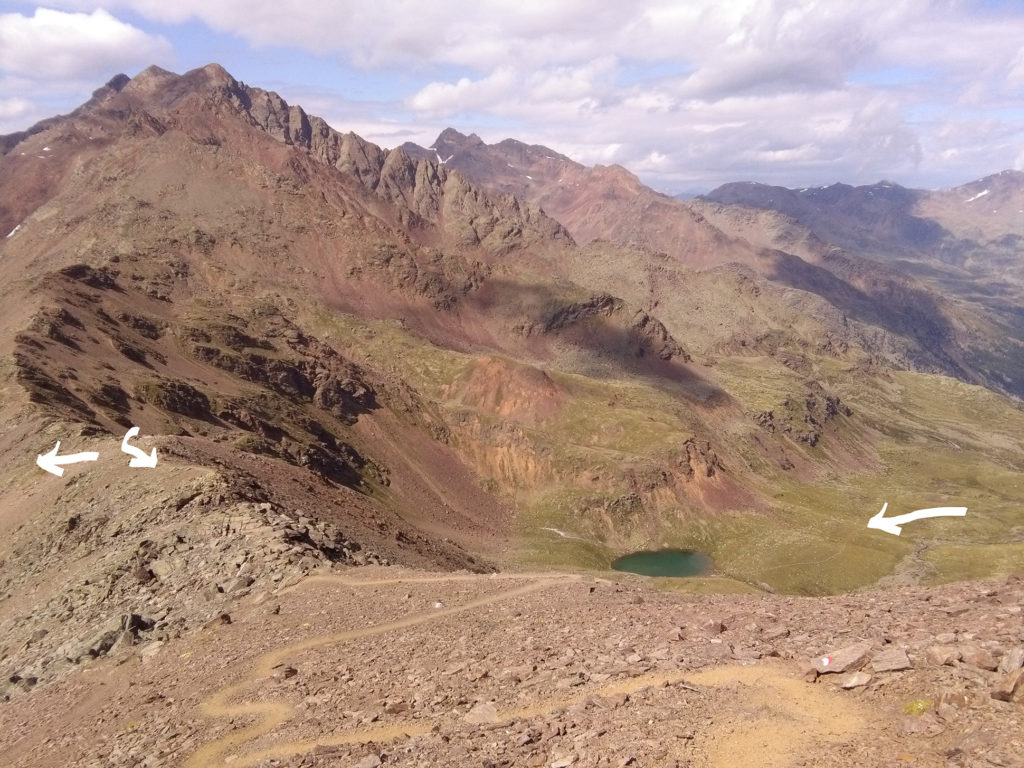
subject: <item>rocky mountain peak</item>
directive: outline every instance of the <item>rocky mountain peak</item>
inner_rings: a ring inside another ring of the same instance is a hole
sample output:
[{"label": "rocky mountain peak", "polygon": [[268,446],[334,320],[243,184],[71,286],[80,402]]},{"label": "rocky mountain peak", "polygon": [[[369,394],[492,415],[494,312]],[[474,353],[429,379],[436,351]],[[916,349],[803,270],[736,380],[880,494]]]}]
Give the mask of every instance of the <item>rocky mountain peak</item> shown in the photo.
[{"label": "rocky mountain peak", "polygon": [[111,78],[103,87],[94,91],[93,96],[95,97],[99,94],[106,91],[115,92],[120,92],[130,81],[131,79],[127,74],[121,73]]},{"label": "rocky mountain peak", "polygon": [[457,152],[472,152],[481,150],[487,146],[477,134],[473,133],[466,135],[452,128],[445,128],[429,148],[436,152],[439,160],[444,162]]},{"label": "rocky mountain peak", "polygon": [[148,67],[129,80],[119,91],[123,90],[128,94],[141,98],[151,97],[174,82],[180,79],[178,75],[155,65]]},{"label": "rocky mountain peak", "polygon": [[478,147],[486,146],[480,137],[474,133],[467,135],[462,133],[454,128],[448,127],[441,132],[430,148],[450,147],[463,147],[467,146]]}]

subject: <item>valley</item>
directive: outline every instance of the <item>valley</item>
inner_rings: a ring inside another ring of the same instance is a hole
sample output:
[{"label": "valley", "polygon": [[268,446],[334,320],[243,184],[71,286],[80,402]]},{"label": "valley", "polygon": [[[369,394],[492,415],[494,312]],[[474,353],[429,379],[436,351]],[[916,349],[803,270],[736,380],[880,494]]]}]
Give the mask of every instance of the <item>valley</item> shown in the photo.
[{"label": "valley", "polygon": [[[621,167],[585,167],[549,149],[509,140],[493,145],[448,128],[431,147],[380,148],[212,65],[178,75],[156,67],[111,80],[78,109],[0,143],[0,265],[0,648],[3,765],[741,765],[1013,765],[1022,752],[1024,509],[1024,362],[1020,334],[1020,218],[996,213],[1024,203],[1024,176],[1014,171],[937,193],[881,185],[797,190],[736,183],[691,201],[663,196]],[[713,572],[681,579],[647,579],[610,570],[621,555],[659,549],[697,550],[714,561]],[[891,516],[932,507],[968,507],[966,516],[915,520],[898,537],[866,526],[885,503]],[[56,478],[35,463],[60,440],[60,453],[99,452]],[[131,468],[117,444],[135,426],[134,446],[159,454],[157,466]],[[811,670],[817,657],[859,648],[847,670]],[[984,198],[992,215],[965,208]]]}]

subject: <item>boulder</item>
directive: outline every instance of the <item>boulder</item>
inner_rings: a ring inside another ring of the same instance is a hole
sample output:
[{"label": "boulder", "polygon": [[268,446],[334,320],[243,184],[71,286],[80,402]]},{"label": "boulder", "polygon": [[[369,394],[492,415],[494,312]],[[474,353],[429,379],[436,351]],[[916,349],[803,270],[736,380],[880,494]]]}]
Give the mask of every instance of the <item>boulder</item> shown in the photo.
[{"label": "boulder", "polygon": [[925,657],[929,664],[936,666],[948,665],[952,665],[961,658],[959,649],[955,646],[951,645],[935,645],[925,649]]},{"label": "boulder", "polygon": [[1024,691],[1024,669],[1020,669],[1016,671],[1004,674],[990,692],[991,698],[1007,702],[1012,701],[1017,690]]},{"label": "boulder", "polygon": [[899,648],[887,648],[875,654],[871,662],[872,669],[876,672],[898,671],[902,670],[911,669],[912,665],[905,651]]},{"label": "boulder", "polygon": [[865,664],[872,648],[871,643],[865,641],[833,651],[814,660],[814,668],[818,674],[834,673],[838,674],[859,669]]},{"label": "boulder", "polygon": [[1024,647],[1016,647],[1006,652],[999,663],[997,670],[1000,673],[1005,675],[1021,669],[1024,664]]},{"label": "boulder", "polygon": [[974,646],[963,646],[960,650],[961,658],[963,662],[976,668],[988,671],[996,671],[998,664],[993,654],[987,650]]},{"label": "boulder", "polygon": [[161,581],[167,581],[178,567],[178,564],[169,560],[161,559],[155,559],[149,563],[148,569],[155,577]]},{"label": "boulder", "polygon": [[858,671],[846,675],[840,682],[841,687],[845,689],[851,689],[865,686],[871,681],[872,677],[870,674],[862,671]]}]

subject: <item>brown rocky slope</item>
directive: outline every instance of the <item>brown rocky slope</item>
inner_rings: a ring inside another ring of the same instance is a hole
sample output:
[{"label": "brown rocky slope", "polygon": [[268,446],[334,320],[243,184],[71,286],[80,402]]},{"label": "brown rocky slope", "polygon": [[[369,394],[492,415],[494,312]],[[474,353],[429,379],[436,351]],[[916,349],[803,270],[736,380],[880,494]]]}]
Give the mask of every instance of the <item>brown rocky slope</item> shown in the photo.
[{"label": "brown rocky slope", "polygon": [[[821,499],[776,500],[829,477],[843,494],[859,497],[878,482],[872,472],[910,441],[956,442],[960,467],[979,466],[1002,485],[1021,454],[1014,413],[1002,399],[969,391],[987,410],[965,425],[923,426],[908,415],[938,383],[891,373],[878,350],[908,350],[905,335],[841,315],[809,287],[779,286],[759,273],[765,254],[738,244],[738,266],[701,245],[712,270],[607,242],[578,248],[566,227],[520,196],[488,191],[448,165],[345,135],[213,65],[179,76],[153,67],[132,79],[117,77],[74,113],[2,142],[0,225],[13,233],[0,244],[8,279],[0,303],[0,625],[6,755],[16,764],[217,764],[253,739],[268,755],[236,761],[372,762],[382,758],[335,750],[346,740],[403,745],[408,764],[451,764],[477,751],[481,762],[594,763],[587,742],[607,736],[602,755],[716,764],[724,731],[679,714],[680,734],[654,733],[656,749],[629,754],[631,733],[655,716],[654,684],[678,685],[690,669],[772,655],[754,624],[788,624],[800,639],[778,654],[796,659],[843,646],[850,610],[867,610],[872,593],[832,605],[783,597],[699,598],[646,594],[656,613],[602,583],[591,615],[577,576],[517,573],[542,544],[558,564],[607,566],[609,554],[679,536],[701,537],[737,590],[762,582],[791,591],[835,592],[924,566],[922,551],[865,532],[859,511],[839,511],[828,527],[799,516]],[[951,751],[999,758],[991,742],[970,741],[975,726],[1002,734],[1018,724],[1018,706],[990,696],[1008,677],[982,670],[963,722],[948,727]],[[265,708],[234,709],[250,683],[249,663],[276,685],[306,685],[305,668],[284,658],[365,639],[351,664],[324,656],[304,663],[333,676],[329,685],[284,691]],[[977,614],[978,634],[950,641],[1011,662],[1019,610]],[[657,647],[628,647],[649,622],[729,607],[727,642],[700,642],[689,618],[656,629]],[[62,452],[97,451],[99,458],[53,478],[34,463],[59,440]],[[425,676],[451,668],[444,656],[464,646],[466,665],[505,655],[502,670],[457,670],[427,698]],[[578,661],[551,668],[509,700],[499,671],[515,666],[521,683],[563,647]],[[266,727],[334,699],[339,684],[351,688],[328,718],[299,723],[291,736]],[[160,454],[157,468],[129,468],[119,445],[129,426],[142,428],[135,445]],[[1011,514],[999,507],[964,540],[986,546]],[[616,727],[599,734],[606,698],[626,694],[643,707],[621,705]],[[456,577],[384,571],[379,585],[365,582],[383,564],[467,572]],[[735,672],[726,673],[794,692],[783,671]],[[899,626],[890,640],[921,651],[929,628]],[[515,748],[494,747],[493,719],[517,723]],[[998,443],[990,464],[975,430],[991,423]],[[1000,606],[1017,598],[1015,583],[984,587]],[[933,670],[875,681],[931,686]],[[708,671],[706,695],[737,704]],[[950,587],[930,599],[966,598],[976,587]],[[429,726],[408,724],[427,701]],[[935,475],[924,472],[911,490],[930,489]],[[506,598],[522,632],[502,619]],[[318,734],[353,723],[335,742]],[[857,638],[887,645],[864,625]],[[570,538],[555,538],[551,524],[572,528]],[[510,571],[497,580],[468,572]],[[767,717],[798,718],[808,707]],[[461,621],[482,619],[471,634]]]}]

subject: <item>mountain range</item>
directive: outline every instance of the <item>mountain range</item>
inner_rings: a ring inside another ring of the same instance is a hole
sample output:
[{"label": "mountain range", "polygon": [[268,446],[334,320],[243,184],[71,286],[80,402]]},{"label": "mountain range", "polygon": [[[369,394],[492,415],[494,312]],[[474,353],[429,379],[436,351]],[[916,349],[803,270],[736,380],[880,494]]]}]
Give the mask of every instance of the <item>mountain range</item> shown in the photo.
[{"label": "mountain range", "polygon": [[[504,575],[530,570],[605,574],[615,557],[640,549],[689,548],[710,555],[716,570],[681,587],[693,592],[825,595],[867,588],[925,588],[958,580],[1004,578],[1024,564],[1021,474],[1024,469],[1024,296],[1021,292],[1024,174],[1010,170],[946,191],[911,190],[889,183],[794,190],[739,182],[686,201],[659,194],[621,166],[586,167],[546,147],[443,131],[432,146],[378,147],[212,65],[180,75],[157,68],[112,79],[77,110],[0,141],[0,259],[6,276],[0,293],[0,658],[9,700],[92,661],[141,644],[192,642],[237,600],[264,602],[324,570],[385,566]],[[967,516],[916,521],[897,537],[865,526],[885,503],[892,514],[931,507],[968,507]],[[59,455],[95,452],[56,478],[36,462],[59,441]],[[133,444],[160,457],[156,468],[130,467],[123,447],[131,427],[140,428]]]}]

